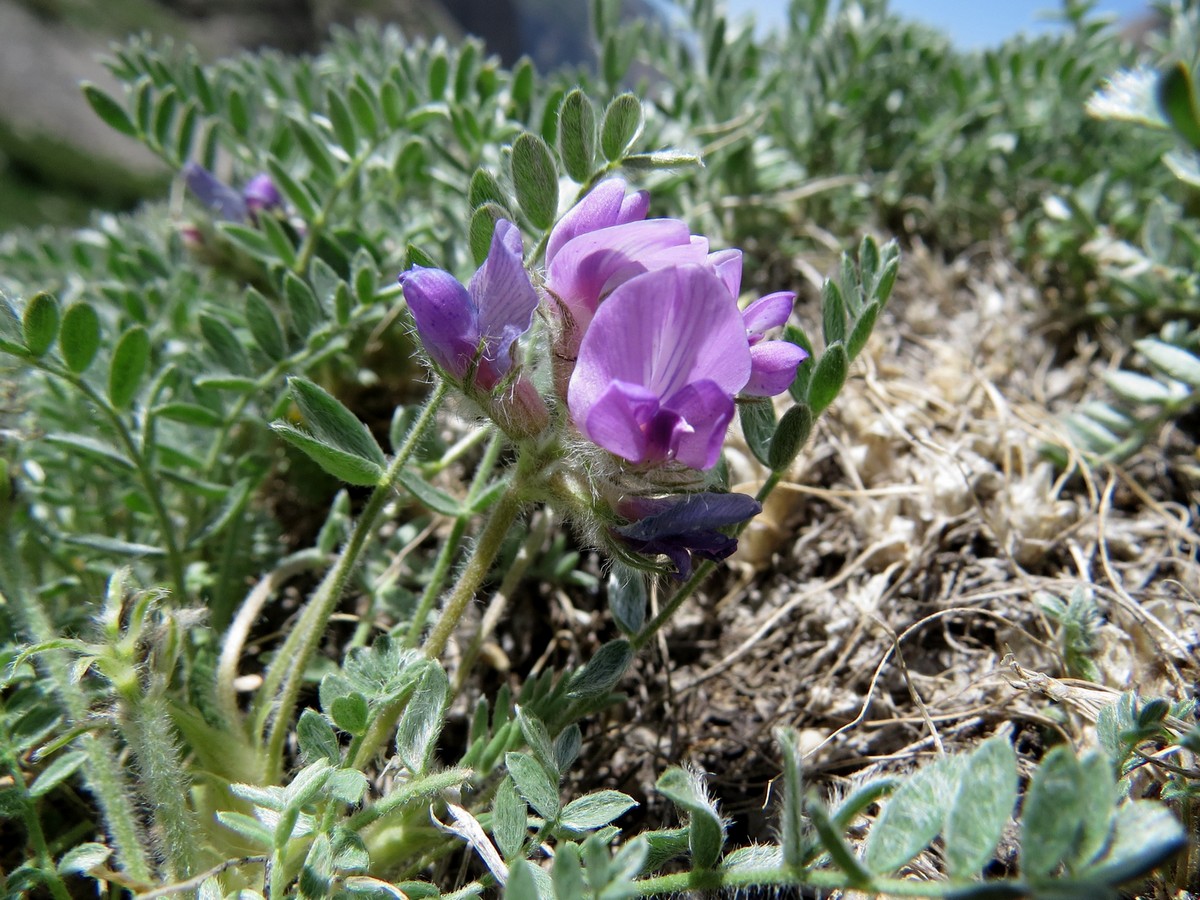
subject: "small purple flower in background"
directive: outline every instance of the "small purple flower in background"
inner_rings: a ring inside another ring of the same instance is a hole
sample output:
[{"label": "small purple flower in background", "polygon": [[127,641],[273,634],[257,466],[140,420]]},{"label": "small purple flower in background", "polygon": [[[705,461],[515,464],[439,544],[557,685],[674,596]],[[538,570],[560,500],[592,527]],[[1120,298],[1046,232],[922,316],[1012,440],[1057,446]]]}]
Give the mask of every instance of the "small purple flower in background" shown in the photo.
[{"label": "small purple flower in background", "polygon": [[185,183],[202,205],[211,210],[219,220],[234,222],[243,222],[256,219],[259,213],[282,207],[282,198],[270,177],[265,174],[255,175],[240,193],[218,179],[213,173],[196,163],[188,163],[183,170]]},{"label": "small purple flower in background", "polygon": [[243,188],[242,194],[251,218],[256,218],[260,212],[281,208],[283,204],[283,198],[271,177],[263,172],[252,178]]},{"label": "small purple flower in background", "polygon": [[638,497],[624,502],[619,510],[633,520],[629,525],[614,527],[614,532],[625,545],[636,552],[649,555],[660,554],[667,556],[677,568],[677,577],[686,578],[691,572],[694,556],[717,562],[726,558],[737,548],[737,539],[724,534],[717,529],[745,521],[761,512],[761,505],[750,496],[736,493],[722,494],[705,492],[674,498],[651,499]]},{"label": "small purple flower in background", "polygon": [[423,344],[433,362],[454,380],[463,381],[474,363],[474,381],[480,388],[490,391],[508,374],[512,365],[513,343],[530,328],[539,299],[523,265],[523,246],[519,228],[504,219],[496,223],[488,256],[466,287],[445,270],[415,266],[400,275],[399,279]]},{"label": "small purple flower in background", "polygon": [[568,389],[568,404],[575,425],[589,440],[632,463],[653,466],[676,461],[693,468],[706,469],[716,464],[728,425],[734,415],[734,398],[751,378],[752,360],[743,317],[720,277],[709,266],[689,265],[651,271],[623,283],[601,305],[584,336]]}]

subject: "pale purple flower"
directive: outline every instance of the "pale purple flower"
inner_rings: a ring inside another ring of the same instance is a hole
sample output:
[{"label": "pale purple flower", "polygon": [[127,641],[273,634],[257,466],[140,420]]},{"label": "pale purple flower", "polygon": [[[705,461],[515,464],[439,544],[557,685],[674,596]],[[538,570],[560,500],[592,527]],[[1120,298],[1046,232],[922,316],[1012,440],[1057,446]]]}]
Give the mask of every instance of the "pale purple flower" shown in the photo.
[{"label": "pale purple flower", "polygon": [[256,217],[259,212],[279,208],[283,206],[283,198],[271,177],[265,173],[260,173],[255,176],[244,186],[242,194],[251,217]]},{"label": "pale purple flower", "polygon": [[710,265],[686,265],[650,271],[623,283],[602,303],[584,336],[568,389],[568,406],[575,425],[592,442],[633,464],[655,466],[675,460],[694,469],[708,469],[717,462],[726,430],[735,412],[734,397],[747,385],[752,373],[752,359],[744,320],[726,285]]},{"label": "pale purple flower", "polygon": [[626,196],[626,183],[620,179],[609,179],[599,184],[554,227],[547,244],[545,286],[548,292],[563,305],[570,318],[567,341],[558,351],[566,355],[573,353],[603,298],[624,282],[642,273],[666,267],[704,262],[708,255],[708,241],[703,237],[693,236],[685,222],[671,219],[645,219],[649,198],[643,191]]},{"label": "pale purple flower", "polygon": [[399,279],[422,342],[432,361],[450,377],[462,382],[474,364],[474,382],[485,390],[491,390],[508,374],[512,366],[513,343],[530,328],[538,298],[523,264],[523,246],[519,228],[504,219],[496,223],[488,256],[466,287],[445,270],[416,266],[401,274]]},{"label": "pale purple flower", "polygon": [[649,196],[648,191],[640,191],[627,195],[627,184],[621,178],[610,178],[598,184],[555,225],[548,240],[546,252],[546,262],[552,261],[562,247],[570,240],[581,235],[601,229],[644,219],[648,210]]},{"label": "pale purple flower", "polygon": [[686,578],[691,572],[694,557],[717,561],[727,558],[738,547],[736,538],[724,534],[718,529],[742,522],[761,512],[761,505],[750,496],[736,493],[724,494],[705,492],[680,497],[662,498],[635,498],[622,504],[619,511],[636,521],[612,529],[620,540],[635,552],[646,554],[663,554],[676,566],[678,578]]},{"label": "pale purple flower", "polygon": [[196,163],[190,162],[183,169],[185,183],[202,205],[211,210],[218,219],[238,223],[255,219],[260,212],[281,207],[283,202],[280,194],[269,175],[262,173],[252,178],[241,192],[225,184],[210,171]]},{"label": "pale purple flower", "polygon": [[[749,381],[741,390],[742,396],[764,397],[777,395],[787,389],[794,379],[799,364],[809,357],[800,347],[785,340],[764,340],[766,332],[784,325],[791,313],[796,293],[784,291],[767,295],[751,303],[742,313],[747,338],[751,349],[752,371]],[[740,250],[732,249],[710,254],[708,260],[735,299],[739,296],[742,271],[742,255]]]}]

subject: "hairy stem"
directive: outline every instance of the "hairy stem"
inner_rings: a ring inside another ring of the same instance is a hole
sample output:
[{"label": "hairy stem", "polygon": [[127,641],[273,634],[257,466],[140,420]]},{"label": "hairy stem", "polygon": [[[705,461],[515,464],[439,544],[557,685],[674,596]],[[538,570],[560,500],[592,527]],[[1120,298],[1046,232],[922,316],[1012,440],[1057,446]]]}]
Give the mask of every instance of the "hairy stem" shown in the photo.
[{"label": "hairy stem", "polygon": [[369,539],[374,535],[379,517],[392,493],[407,462],[426,429],[431,425],[448,389],[444,382],[440,382],[368,501],[335,563],[312,596],[264,677],[256,726],[259,734],[269,718],[264,773],[268,779],[278,780],[282,767],[282,751],[307,667],[316,651],[331,616]]},{"label": "hairy stem", "polygon": [[492,510],[468,561],[422,649],[426,656],[435,659],[441,655],[463,614],[486,577],[502,545],[522,506],[522,480],[519,472]]},{"label": "hairy stem", "polygon": [[125,698],[124,730],[137,764],[140,791],[153,811],[153,819],[167,878],[177,880],[189,877],[196,869],[195,852],[200,843],[196,819],[188,803],[190,781],[182,764],[165,699],[152,689],[152,694]]}]

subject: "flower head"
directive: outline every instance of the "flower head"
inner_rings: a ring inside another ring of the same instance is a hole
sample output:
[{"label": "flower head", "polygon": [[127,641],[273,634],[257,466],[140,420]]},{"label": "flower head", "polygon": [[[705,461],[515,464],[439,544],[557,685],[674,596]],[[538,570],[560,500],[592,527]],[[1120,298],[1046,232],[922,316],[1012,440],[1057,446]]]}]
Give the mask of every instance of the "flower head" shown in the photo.
[{"label": "flower head", "polygon": [[445,270],[416,266],[401,274],[399,279],[422,342],[434,363],[454,379],[462,381],[475,364],[475,383],[485,390],[493,389],[511,369],[513,343],[530,328],[538,297],[523,266],[523,245],[518,227],[505,220],[496,223],[488,256],[466,287]]},{"label": "flower head", "polygon": [[279,191],[271,177],[263,172],[252,178],[243,188],[242,195],[251,217],[256,217],[258,213],[282,207],[283,199]]},{"label": "flower head", "polygon": [[626,546],[638,553],[666,555],[676,567],[679,578],[686,578],[691,572],[693,556],[718,562],[726,558],[737,548],[737,539],[723,533],[717,529],[745,521],[761,511],[761,505],[750,496],[738,493],[724,494],[705,492],[674,498],[651,499],[637,498],[626,502],[622,511],[634,519],[630,524],[616,527],[613,531]]},{"label": "flower head", "polygon": [[547,244],[545,288],[562,306],[569,319],[567,345],[559,350],[572,354],[602,300],[621,284],[642,273],[672,266],[703,263],[708,254],[708,241],[702,237],[693,236],[685,222],[671,219],[645,219],[649,196],[642,192],[627,195],[625,182],[620,179],[609,179],[599,184],[554,227]]},{"label": "flower head", "polygon": [[752,360],[743,317],[719,276],[708,266],[687,265],[655,270],[629,280],[616,289],[600,307],[585,334],[568,389],[568,405],[575,424],[586,437],[608,451],[634,464],[659,465],[674,460],[693,468],[706,469],[715,464],[735,408],[734,399],[751,378]]}]

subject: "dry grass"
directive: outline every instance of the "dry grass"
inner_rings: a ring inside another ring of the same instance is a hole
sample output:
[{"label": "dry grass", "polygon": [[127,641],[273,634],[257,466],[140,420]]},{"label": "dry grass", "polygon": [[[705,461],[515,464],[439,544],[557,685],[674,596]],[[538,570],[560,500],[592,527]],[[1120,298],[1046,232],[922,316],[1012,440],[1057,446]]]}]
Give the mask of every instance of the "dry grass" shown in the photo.
[{"label": "dry grass", "polygon": [[[1088,365],[1098,351],[1055,360],[1056,344],[1039,329],[1038,296],[1009,264],[985,255],[944,266],[919,250],[907,254],[895,298],[833,409],[709,596],[685,607],[632,677],[630,702],[589,738],[585,781],[611,783],[652,802],[647,821],[661,827],[663,804],[653,799],[652,782],[666,765],[684,761],[706,770],[740,840],[771,839],[770,790],[780,765],[770,732],[780,724],[801,730],[809,768],[834,786],[883,771],[910,768],[925,757],[967,748],[1000,729],[1010,729],[1022,754],[1034,760],[1049,739],[1089,745],[1097,710],[1125,689],[1178,700],[1192,695],[1200,630],[1200,569],[1194,486],[1180,485],[1164,448],[1151,448],[1126,471],[1089,471],[1078,457],[1073,471],[1058,473],[1039,453],[1045,442],[1069,445],[1056,417],[1098,383]],[[1104,617],[1096,658],[1101,684],[1066,678],[1056,627],[1034,599],[1039,591],[1065,598],[1080,584],[1090,587]],[[733,465],[738,478],[751,484],[763,475],[747,455]]]}]

